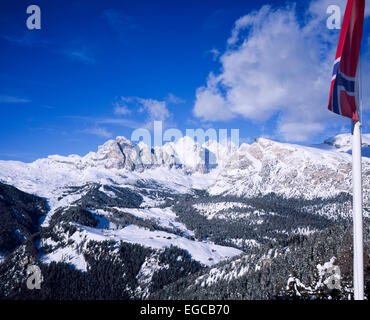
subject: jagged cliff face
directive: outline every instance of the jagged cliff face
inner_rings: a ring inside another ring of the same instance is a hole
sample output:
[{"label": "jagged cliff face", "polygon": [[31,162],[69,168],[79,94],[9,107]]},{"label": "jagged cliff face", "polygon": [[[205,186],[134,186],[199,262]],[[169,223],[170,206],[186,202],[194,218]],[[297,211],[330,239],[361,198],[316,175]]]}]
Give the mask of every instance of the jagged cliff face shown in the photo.
[{"label": "jagged cliff face", "polygon": [[[325,197],[339,193],[351,191],[351,181],[352,159],[350,154],[339,152],[335,149],[325,150],[276,142],[265,139],[259,139],[251,145],[243,145],[234,153],[221,171],[219,177],[214,185],[210,187],[210,193],[215,194],[223,193],[249,196],[260,193],[264,194],[274,192],[288,196],[303,196],[304,198]],[[369,200],[369,185],[370,163],[368,158],[363,158],[363,178],[365,199]]]},{"label": "jagged cliff face", "polygon": [[155,167],[178,168],[182,168],[187,170],[205,172],[206,170],[206,149],[195,142],[190,137],[185,137],[181,139],[176,143],[171,142],[159,147],[157,146],[150,148],[142,142],[135,145],[124,137],[118,137],[114,140],[110,140],[98,148],[98,152],[91,152],[83,157],[73,155],[68,157],[50,156],[49,159],[58,163],[69,164],[81,170],[91,167],[99,167],[107,169],[125,169],[129,171],[141,171]]}]

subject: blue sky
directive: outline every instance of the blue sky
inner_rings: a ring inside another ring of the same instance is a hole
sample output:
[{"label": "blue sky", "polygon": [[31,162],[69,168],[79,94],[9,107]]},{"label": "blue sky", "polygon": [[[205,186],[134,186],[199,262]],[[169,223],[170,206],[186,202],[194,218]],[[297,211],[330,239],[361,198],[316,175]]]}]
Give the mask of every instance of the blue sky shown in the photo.
[{"label": "blue sky", "polygon": [[[0,5],[0,111],[0,159],[30,161],[52,154],[84,154],[95,149],[105,141],[118,135],[129,137],[135,128],[150,128],[153,120],[162,120],[166,128],[177,128],[184,132],[188,128],[239,128],[241,141],[252,141],[254,137],[264,136],[279,140],[308,144],[322,141],[326,137],[351,130],[348,121],[326,111],[332,62],[339,31],[326,29],[326,4],[338,4],[344,9],[344,1],[301,1],[296,4],[291,1],[181,1],[140,1],[65,0],[41,1],[1,0]],[[41,30],[27,30],[25,22],[27,18],[26,9],[31,3],[41,7]],[[363,50],[363,70],[368,70],[368,19],[366,19]],[[368,121],[364,121],[364,132],[368,132]],[[369,99],[364,91],[364,104]]]}]

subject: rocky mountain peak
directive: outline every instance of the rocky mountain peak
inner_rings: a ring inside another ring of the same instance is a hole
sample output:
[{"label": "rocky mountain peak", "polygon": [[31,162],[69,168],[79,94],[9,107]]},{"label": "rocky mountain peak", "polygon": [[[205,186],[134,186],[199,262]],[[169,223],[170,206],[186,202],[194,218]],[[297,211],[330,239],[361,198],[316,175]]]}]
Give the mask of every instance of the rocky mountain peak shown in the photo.
[{"label": "rocky mountain peak", "polygon": [[126,147],[127,146],[131,147],[133,145],[131,141],[125,137],[123,136],[117,136],[115,141],[122,147]]}]

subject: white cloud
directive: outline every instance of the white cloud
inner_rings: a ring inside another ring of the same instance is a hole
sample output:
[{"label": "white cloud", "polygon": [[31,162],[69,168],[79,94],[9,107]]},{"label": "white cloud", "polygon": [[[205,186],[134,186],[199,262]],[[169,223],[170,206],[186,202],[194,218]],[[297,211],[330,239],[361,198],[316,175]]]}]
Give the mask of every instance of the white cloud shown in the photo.
[{"label": "white cloud", "polygon": [[95,64],[96,62],[95,58],[89,53],[87,49],[83,48],[76,49],[74,48],[69,48],[61,51],[60,52],[68,58],[73,61],[78,61],[87,64]]},{"label": "white cloud", "polygon": [[327,30],[326,25],[327,16],[325,4],[320,1],[312,1],[304,15],[298,18],[295,6],[291,5],[276,9],[266,5],[259,10],[246,15],[236,21],[230,37],[227,41],[228,47],[220,59],[222,67],[218,74],[210,73],[206,85],[197,89],[193,114],[204,121],[218,121],[227,120],[237,117],[258,121],[265,121],[278,114],[276,134],[282,139],[294,141],[303,141],[324,130],[327,123],[343,123],[338,117],[327,110],[328,98],[332,68],[339,31]]},{"label": "white cloud", "polygon": [[233,115],[227,106],[227,102],[222,95],[218,90],[217,85],[218,79],[211,73],[208,78],[206,87],[202,87],[197,89],[196,94],[196,100],[193,112],[196,117],[200,118],[205,121],[220,121],[232,119]]},{"label": "white cloud", "polygon": [[12,96],[4,95],[0,95],[0,103],[26,103],[30,102],[30,100],[23,98]]},{"label": "white cloud", "polygon": [[[107,125],[114,125],[121,126],[133,129],[139,128],[139,127],[143,126],[143,123],[134,120],[121,118],[100,118],[85,116],[65,116],[65,118],[72,119],[83,122],[84,123],[90,123],[93,128],[98,128],[102,125],[106,126]],[[88,131],[90,131],[89,128]],[[95,131],[98,132],[100,131]]]},{"label": "white cloud", "polygon": [[326,128],[323,123],[308,122],[306,123],[302,121],[295,122],[284,122],[280,123],[279,128],[279,134],[282,136],[287,138],[287,140],[292,140],[300,142],[302,141],[306,141],[308,136],[309,138],[314,132],[318,132],[322,131]]},{"label": "white cloud", "polygon": [[178,104],[183,104],[187,102],[183,99],[174,95],[175,94],[169,93],[166,98],[167,99],[165,99],[167,103]]},{"label": "white cloud", "polygon": [[117,125],[125,127],[134,129],[140,127],[144,125],[140,122],[134,121],[136,120],[117,118],[103,118],[101,119],[92,119],[98,124],[104,124],[113,125]]},{"label": "white cloud", "polygon": [[117,115],[127,115],[131,113],[131,112],[127,107],[123,106],[116,105],[114,109],[114,113]]},{"label": "white cloud", "polygon": [[124,97],[121,97],[121,100],[122,101],[113,103],[114,109],[114,113],[117,115],[123,116],[127,115],[131,113],[131,110],[127,107],[126,103],[129,102],[129,99]]},{"label": "white cloud", "polygon": [[212,55],[213,62],[214,61],[216,61],[220,54],[220,51],[218,49],[214,48],[213,48],[210,50],[206,52]]},{"label": "white cloud", "polygon": [[269,5],[264,5],[259,11],[255,11],[238,19],[235,23],[234,30],[233,28],[231,36],[227,41],[229,45],[231,45],[235,44],[238,40],[240,31],[250,26],[256,25],[262,21],[264,16],[272,9]]},{"label": "white cloud", "polygon": [[98,127],[94,127],[96,128],[88,128],[81,131],[84,133],[90,134],[105,138],[109,138],[112,137],[112,133],[108,132],[106,129]]},{"label": "white cloud", "polygon": [[182,100],[170,93],[165,101],[161,101],[153,99],[146,99],[138,97],[122,97],[119,99],[123,102],[121,104],[117,103],[113,105],[115,105],[114,113],[123,115],[128,114],[135,110],[136,112],[141,113],[147,113],[147,121],[163,121],[168,119],[172,116],[167,107],[167,102],[172,100],[172,103],[182,103]]},{"label": "white cloud", "polygon": [[169,125],[171,122],[172,115],[168,109],[168,103],[176,104],[185,103],[185,101],[181,99],[170,93],[164,100],[146,99],[138,97],[120,97],[120,103],[115,103],[114,113],[119,116],[131,114],[136,113],[137,117],[139,115],[142,122],[137,122],[133,120],[129,119],[124,119],[120,118],[116,119],[105,119],[103,123],[108,123],[107,120],[108,120],[110,124],[120,124],[128,126],[143,127],[149,129],[153,129],[153,121],[162,121],[164,127]]},{"label": "white cloud", "polygon": [[152,99],[145,99],[137,98],[138,101],[144,109],[148,114],[149,118],[148,120],[151,121],[163,121],[167,120],[170,116],[170,112],[167,108],[167,103],[164,101],[160,101]]}]

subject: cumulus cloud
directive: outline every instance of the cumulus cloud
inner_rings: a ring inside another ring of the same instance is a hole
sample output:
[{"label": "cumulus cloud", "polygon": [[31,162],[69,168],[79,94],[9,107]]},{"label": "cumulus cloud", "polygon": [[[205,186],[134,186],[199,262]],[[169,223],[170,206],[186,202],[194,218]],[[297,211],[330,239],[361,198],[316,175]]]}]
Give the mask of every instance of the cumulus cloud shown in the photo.
[{"label": "cumulus cloud", "polygon": [[113,103],[114,109],[114,114],[121,116],[123,116],[131,114],[131,110],[128,108],[127,103],[127,102],[131,101],[127,98],[123,97],[122,96],[119,102],[117,102]]},{"label": "cumulus cloud", "polygon": [[143,109],[148,113],[149,119],[151,121],[163,121],[167,120],[170,116],[170,112],[167,108],[167,103],[164,101],[160,101],[152,99],[145,99],[137,98],[139,103],[141,104]]},{"label": "cumulus cloud", "polygon": [[331,1],[312,1],[304,13],[298,13],[294,4],[281,8],[266,6],[242,17],[236,21],[230,37],[227,41],[227,49],[220,57],[221,69],[218,74],[210,73],[205,86],[198,88],[193,112],[195,116],[205,121],[216,121],[229,120],[236,117],[241,117],[255,121],[266,121],[277,115],[276,134],[282,139],[293,141],[304,141],[325,129],[327,123],[343,123],[336,116],[327,110],[328,97],[332,68],[339,31],[329,30],[325,27],[327,17],[325,3]]},{"label": "cumulus cloud", "polygon": [[[158,121],[169,122],[172,117],[172,115],[168,109],[168,103],[177,104],[186,102],[181,99],[170,93],[164,100],[146,99],[138,97],[121,97],[119,102],[114,104],[114,113],[119,116],[123,116],[131,114],[135,114],[143,119],[143,122],[140,126],[147,128],[152,128],[154,121]],[[115,123],[121,123],[123,119],[116,119]],[[124,120],[131,121],[130,119],[126,119]]]},{"label": "cumulus cloud", "polygon": [[195,116],[203,120],[208,121],[221,121],[230,119],[234,116],[229,108],[227,107],[225,99],[217,86],[219,79],[215,77],[213,73],[211,73],[208,78],[206,87],[202,87],[197,89],[196,94],[196,100],[193,112]]},{"label": "cumulus cloud", "polygon": [[122,106],[116,105],[114,109],[114,113],[117,115],[122,115],[122,116],[130,114],[131,112],[126,106]]}]

